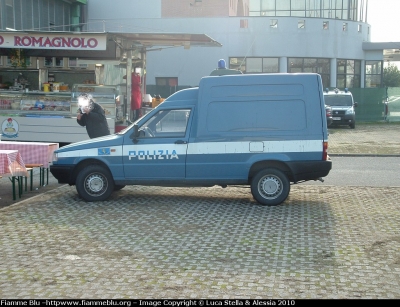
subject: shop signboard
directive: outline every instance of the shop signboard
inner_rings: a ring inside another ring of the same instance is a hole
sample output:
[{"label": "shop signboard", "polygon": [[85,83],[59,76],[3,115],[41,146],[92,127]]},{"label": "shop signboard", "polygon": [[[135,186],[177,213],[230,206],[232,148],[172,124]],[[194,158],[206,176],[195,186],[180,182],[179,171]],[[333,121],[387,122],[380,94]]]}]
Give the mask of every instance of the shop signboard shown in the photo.
[{"label": "shop signboard", "polygon": [[97,35],[93,34],[76,34],[72,33],[64,34],[54,33],[56,34],[46,33],[47,34],[39,33],[22,33],[4,32],[0,34],[0,48],[9,48],[32,49],[39,49],[44,50],[48,49],[55,50],[89,50],[93,51],[106,50],[107,44],[107,38],[106,34]]}]

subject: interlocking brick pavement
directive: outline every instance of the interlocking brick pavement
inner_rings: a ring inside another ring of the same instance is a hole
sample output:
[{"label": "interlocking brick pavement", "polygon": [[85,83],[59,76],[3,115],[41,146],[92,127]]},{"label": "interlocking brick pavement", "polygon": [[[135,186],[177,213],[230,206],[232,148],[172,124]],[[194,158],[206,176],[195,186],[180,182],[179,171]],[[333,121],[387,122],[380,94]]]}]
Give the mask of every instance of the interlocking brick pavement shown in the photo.
[{"label": "interlocking brick pavement", "polygon": [[[107,202],[86,203],[79,198],[74,187],[58,185],[50,175],[49,186],[24,195],[22,201],[12,202],[0,209],[0,298],[238,298],[289,298],[400,299],[400,187],[340,187],[324,185],[293,185],[288,201],[276,207],[263,207],[254,201],[248,187],[210,188],[170,188],[133,186],[114,193]],[[352,144],[344,154],[384,154],[396,155],[400,154],[399,125],[389,125],[379,128],[358,125],[355,130],[342,128],[330,129],[329,154],[343,154],[343,144]],[[387,148],[385,153],[376,147]]]},{"label": "interlocking brick pavement", "polygon": [[348,299],[367,298],[400,298],[400,210],[400,187],[378,188],[319,186],[293,186],[288,200],[282,205],[275,207],[263,207],[254,201],[248,188],[240,187],[218,188],[181,188],[127,187],[113,194],[108,202],[86,203],[78,197],[75,188],[66,185],[24,202],[0,210],[0,297],[5,298],[319,298],[344,298]]}]

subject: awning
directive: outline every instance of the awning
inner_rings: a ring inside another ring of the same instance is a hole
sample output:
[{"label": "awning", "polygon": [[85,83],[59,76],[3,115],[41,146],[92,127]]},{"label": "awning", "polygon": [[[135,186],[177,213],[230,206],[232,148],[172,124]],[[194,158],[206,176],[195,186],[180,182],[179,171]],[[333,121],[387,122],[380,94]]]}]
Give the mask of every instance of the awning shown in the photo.
[{"label": "awning", "polygon": [[162,48],[181,47],[188,49],[191,47],[221,47],[221,44],[205,34],[175,33],[131,33],[109,32],[58,32],[52,31],[48,32],[38,31],[7,31],[5,32],[0,32],[0,55],[8,55],[11,48],[15,48],[24,49],[24,54],[28,56],[45,57],[49,56],[62,57],[74,57],[92,59],[119,59],[120,55],[120,51],[129,49],[141,52],[145,52],[152,48]]},{"label": "awning", "polygon": [[109,32],[108,34],[114,36],[115,38],[122,39],[127,42],[131,43],[133,47],[141,48],[142,47],[147,49],[154,47],[178,47],[182,46],[185,48],[190,48],[191,46],[202,47],[220,47],[223,45],[208,36],[204,34],[176,33],[113,33]]}]

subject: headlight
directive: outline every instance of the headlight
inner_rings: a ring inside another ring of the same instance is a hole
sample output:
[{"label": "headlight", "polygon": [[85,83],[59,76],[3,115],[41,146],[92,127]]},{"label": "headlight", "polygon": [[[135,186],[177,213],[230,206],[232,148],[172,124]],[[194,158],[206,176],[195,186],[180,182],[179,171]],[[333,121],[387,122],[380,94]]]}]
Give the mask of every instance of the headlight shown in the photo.
[{"label": "headlight", "polygon": [[54,162],[58,161],[58,154],[54,152],[53,153],[52,162]]},{"label": "headlight", "polygon": [[350,109],[347,109],[345,113],[346,115],[350,115],[355,113],[353,108],[348,108]]}]

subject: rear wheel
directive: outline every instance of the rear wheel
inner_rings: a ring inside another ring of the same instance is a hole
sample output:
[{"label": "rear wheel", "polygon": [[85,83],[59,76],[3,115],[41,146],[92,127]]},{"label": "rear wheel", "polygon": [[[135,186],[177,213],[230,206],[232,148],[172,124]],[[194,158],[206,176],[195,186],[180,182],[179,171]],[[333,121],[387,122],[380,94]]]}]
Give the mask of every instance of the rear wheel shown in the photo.
[{"label": "rear wheel", "polygon": [[77,177],[76,182],[76,188],[78,193],[80,197],[89,202],[96,201],[102,201],[107,199],[111,194],[114,190],[114,183],[111,174],[108,169],[103,166],[99,165],[89,165],[80,171]]},{"label": "rear wheel", "polygon": [[349,125],[351,129],[354,129],[355,127],[355,122],[354,122]]},{"label": "rear wheel", "polygon": [[290,183],[286,175],[281,171],[277,169],[273,168],[268,168],[258,172],[253,178],[251,182],[251,191],[254,198],[262,205],[275,206],[285,201],[289,194],[290,190]]}]

